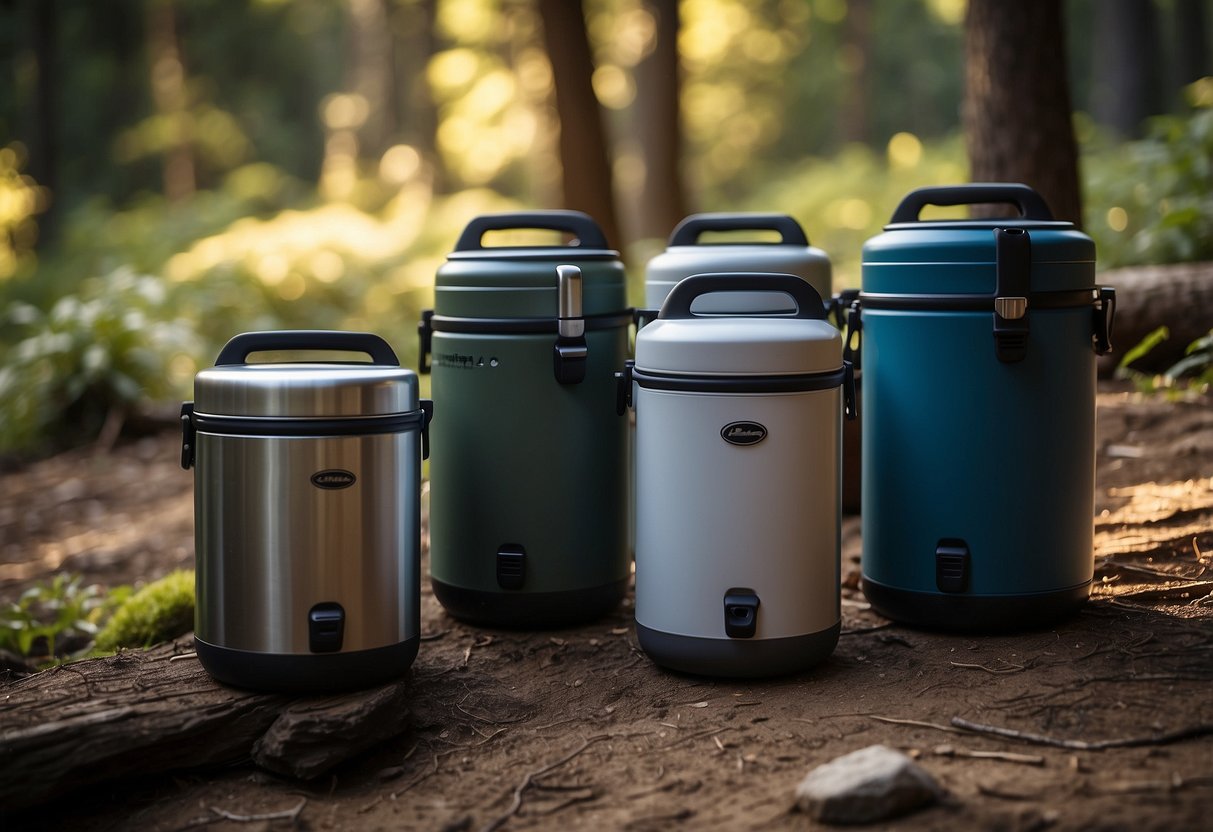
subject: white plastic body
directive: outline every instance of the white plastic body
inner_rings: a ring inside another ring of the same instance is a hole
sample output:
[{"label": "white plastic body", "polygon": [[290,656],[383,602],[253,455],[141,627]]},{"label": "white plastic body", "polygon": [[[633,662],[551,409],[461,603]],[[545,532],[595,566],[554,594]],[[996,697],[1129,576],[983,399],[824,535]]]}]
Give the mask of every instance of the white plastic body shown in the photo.
[{"label": "white plastic body", "polygon": [[[797,393],[749,394],[684,393],[647,389],[635,383],[633,392],[636,412],[636,621],[649,628],[674,635],[726,639],[723,597],[730,588],[751,588],[760,598],[755,639],[772,639],[818,633],[840,622],[841,390],[837,388]],[[757,422],[767,429],[767,436],[755,445],[731,445],[721,437],[722,427],[736,421]]]}]

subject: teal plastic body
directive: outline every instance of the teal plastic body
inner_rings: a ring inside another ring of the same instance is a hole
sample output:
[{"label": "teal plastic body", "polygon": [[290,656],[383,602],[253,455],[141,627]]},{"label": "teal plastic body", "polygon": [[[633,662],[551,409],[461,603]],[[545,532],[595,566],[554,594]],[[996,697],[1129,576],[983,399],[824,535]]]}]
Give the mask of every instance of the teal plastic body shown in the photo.
[{"label": "teal plastic body", "polygon": [[[623,266],[587,216],[568,211],[478,217],[437,275],[433,315],[423,325],[423,352],[431,352],[432,394],[442,410],[445,428],[431,434],[430,499],[430,573],[436,597],[456,617],[491,626],[555,627],[595,618],[619,604],[631,570],[626,537],[626,420],[615,413],[615,373],[627,357],[630,311],[626,306]],[[584,324],[584,374],[580,381],[561,380],[554,369],[558,306],[557,265],[579,267]],[[580,245],[527,248],[482,248],[478,239],[484,230],[539,227],[563,229],[578,238]]]},{"label": "teal plastic body", "polygon": [[[863,572],[865,592],[879,613],[907,623],[955,629],[1014,629],[1038,626],[1072,610],[1086,599],[1093,573],[1094,439],[1097,352],[1106,349],[1114,296],[1094,285],[1094,242],[1070,226],[1026,210],[1027,216],[1010,220],[893,223],[865,245],[861,301],[863,383]],[[1004,201],[962,188],[963,202]],[[952,188],[927,203],[956,204]]]}]

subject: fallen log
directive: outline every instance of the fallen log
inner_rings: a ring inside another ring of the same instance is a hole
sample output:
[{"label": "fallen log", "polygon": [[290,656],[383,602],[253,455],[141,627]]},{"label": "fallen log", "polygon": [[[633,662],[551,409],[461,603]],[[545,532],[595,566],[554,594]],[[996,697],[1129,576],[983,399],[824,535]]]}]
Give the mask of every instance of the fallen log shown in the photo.
[{"label": "fallen log", "polygon": [[1168,339],[1157,346],[1146,356],[1134,363],[1134,368],[1151,372],[1163,372],[1183,357],[1187,345],[1213,330],[1213,262],[1203,262],[1124,268],[1103,272],[1096,277],[1099,284],[1114,286],[1117,292],[1117,306],[1112,339],[1114,350],[1100,360],[1100,375],[1110,375],[1126,353],[1159,326],[1167,326],[1170,334]]},{"label": "fallen log", "polygon": [[215,683],[191,654],[189,640],[58,667],[0,688],[0,804],[6,811],[33,806],[83,786],[127,776],[223,765],[250,759],[267,770],[309,779],[403,731],[408,721],[407,683],[401,680],[366,691],[318,697],[295,697],[238,690]]}]

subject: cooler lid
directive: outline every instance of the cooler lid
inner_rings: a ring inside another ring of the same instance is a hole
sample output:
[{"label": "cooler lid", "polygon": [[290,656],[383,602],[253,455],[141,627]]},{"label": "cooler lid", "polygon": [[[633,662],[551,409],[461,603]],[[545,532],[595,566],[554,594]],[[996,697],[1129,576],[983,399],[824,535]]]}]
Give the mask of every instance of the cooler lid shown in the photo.
[{"label": "cooler lid", "polygon": [[[195,412],[219,416],[314,418],[353,418],[411,413],[419,408],[417,374],[400,366],[393,349],[380,337],[370,333],[299,330],[245,333],[232,338],[222,349],[213,368],[200,371],[195,378]],[[369,354],[371,362],[320,361],[248,363],[250,354],[271,351],[336,351]]]},{"label": "cooler lid", "polygon": [[[840,333],[825,320],[825,310],[819,293],[796,275],[755,273],[698,274],[681,281],[668,296],[657,319],[640,329],[636,338],[636,370],[674,375],[745,376],[798,375],[835,371],[842,367],[842,341]],[[743,315],[700,312],[696,299],[735,292],[765,292],[790,298],[796,309],[790,313]]]},{"label": "cooler lid", "polygon": [[[688,216],[673,230],[666,250],[650,260],[646,268],[646,281],[675,283],[685,277],[706,272],[757,271],[795,274],[808,281],[820,292],[829,292],[831,266],[826,252],[811,245],[800,224],[790,215],[772,213],[705,213]],[[752,240],[702,242],[701,237],[708,232],[728,233],[745,231],[775,231],[781,236],[778,242],[756,242]]]},{"label": "cooler lid", "polygon": [[[974,183],[965,185],[925,188],[913,191],[903,199],[883,233],[868,240],[863,247],[864,293],[896,293],[987,294],[994,291],[994,266],[996,262],[996,234],[999,229],[1020,229],[1030,238],[1030,263],[1034,265],[1031,290],[1037,292],[1091,289],[1094,285],[1095,243],[1069,222],[1055,220],[1040,194],[1025,185],[1013,183]],[[985,203],[1014,204],[1020,216],[974,220],[918,220],[922,209],[928,205],[967,205]],[[912,272],[898,267],[915,267]]]},{"label": "cooler lid", "polygon": [[[458,317],[557,317],[558,304],[555,268],[558,263],[579,266],[583,276],[583,310],[586,315],[615,313],[626,308],[626,278],[618,253],[610,248],[601,229],[589,215],[578,211],[549,210],[482,215],[472,220],[463,231],[446,263],[438,270],[435,283],[435,312],[440,315]],[[529,229],[555,230],[570,236],[568,244],[544,246],[484,246],[484,235],[489,232]]]}]

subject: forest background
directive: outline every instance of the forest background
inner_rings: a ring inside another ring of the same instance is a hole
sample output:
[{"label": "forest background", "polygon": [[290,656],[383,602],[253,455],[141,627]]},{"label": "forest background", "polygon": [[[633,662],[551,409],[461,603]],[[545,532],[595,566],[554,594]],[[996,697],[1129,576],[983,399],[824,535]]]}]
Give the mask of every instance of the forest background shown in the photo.
[{"label": "forest background", "polygon": [[[469,218],[490,211],[561,207],[589,209],[626,259],[632,302],[641,301],[644,265],[681,217],[693,211],[772,211],[793,214],[834,261],[836,286],[858,286],[860,249],[913,187],[967,181],[970,164],[962,129],[966,77],[964,0],[194,0],[5,0],[0,3],[0,440],[0,462],[17,462],[72,444],[113,436],[139,414],[189,396],[193,376],[235,332],[286,327],[366,329],[387,337],[407,366],[415,365],[417,312],[432,302],[433,275]],[[1070,87],[1085,229],[1099,244],[1099,268],[1213,259],[1213,2],[1206,0],[1067,0],[1060,5],[1066,57],[1053,79]]]}]

